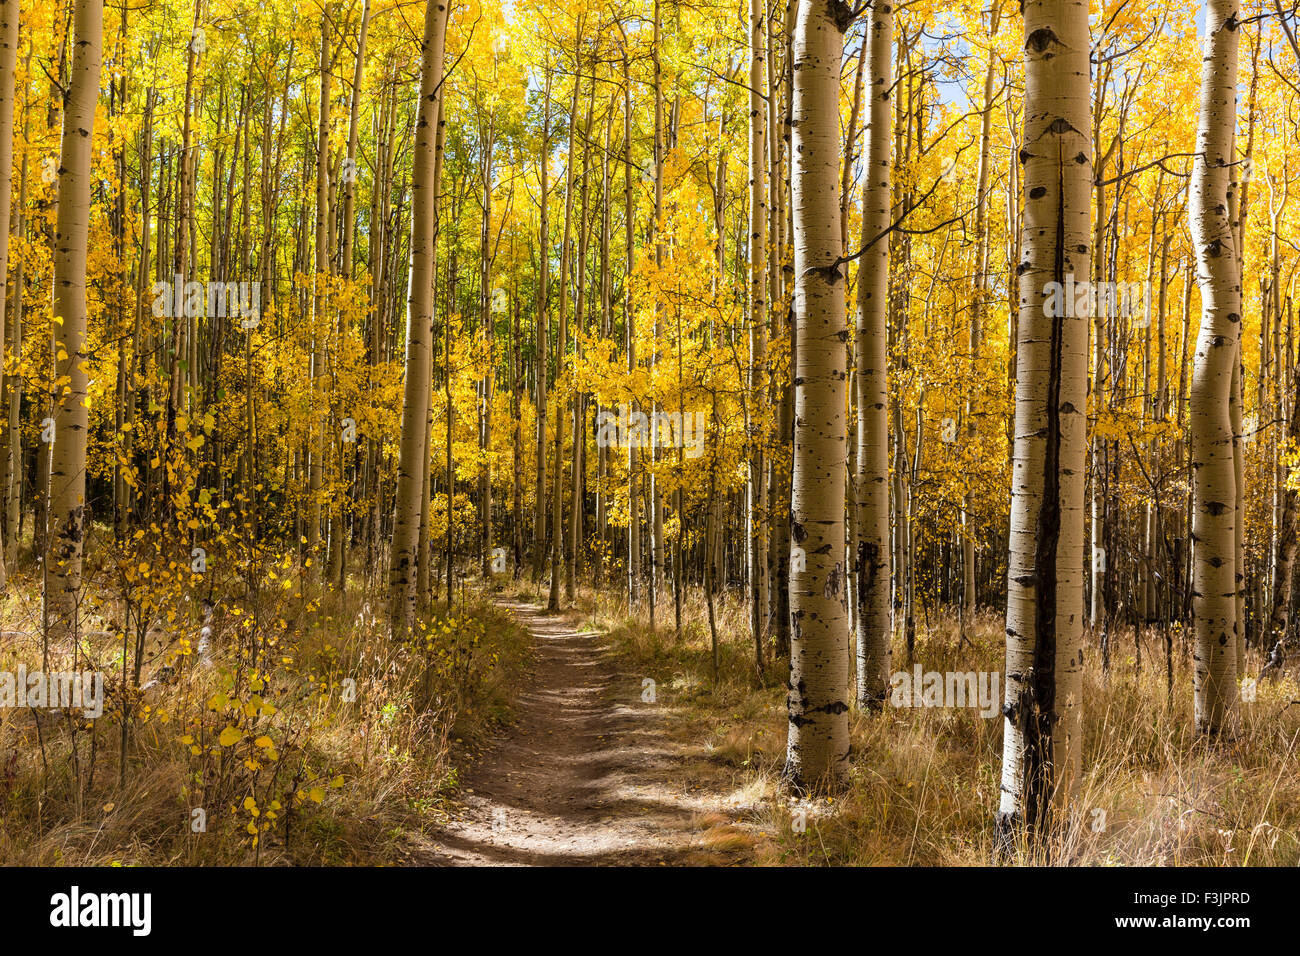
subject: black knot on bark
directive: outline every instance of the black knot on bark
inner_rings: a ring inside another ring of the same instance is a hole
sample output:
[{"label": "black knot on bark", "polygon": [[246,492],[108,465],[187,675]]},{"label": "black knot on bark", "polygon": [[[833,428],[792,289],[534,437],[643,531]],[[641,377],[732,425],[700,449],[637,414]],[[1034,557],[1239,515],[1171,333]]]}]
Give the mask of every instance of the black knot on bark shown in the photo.
[{"label": "black knot on bark", "polygon": [[853,9],[842,0],[830,0],[830,15],[841,34],[845,33],[851,25],[855,17]]},{"label": "black knot on bark", "polygon": [[809,267],[808,272],[820,275],[827,283],[833,285],[844,277],[844,275],[839,268],[840,264],[838,261],[824,267]]},{"label": "black knot on bark", "polygon": [[1050,27],[1042,27],[1032,32],[1026,39],[1026,47],[1036,53],[1041,54],[1052,44],[1059,44],[1059,41]]}]

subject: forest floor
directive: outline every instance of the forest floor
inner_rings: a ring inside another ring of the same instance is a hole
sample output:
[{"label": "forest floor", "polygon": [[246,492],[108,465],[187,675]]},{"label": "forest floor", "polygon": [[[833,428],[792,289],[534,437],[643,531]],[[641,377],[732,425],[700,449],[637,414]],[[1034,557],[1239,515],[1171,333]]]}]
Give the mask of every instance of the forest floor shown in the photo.
[{"label": "forest floor", "polygon": [[668,708],[644,699],[643,678],[599,633],[584,625],[580,615],[549,614],[533,604],[501,601],[533,638],[533,664],[527,683],[515,702],[516,720],[467,770],[449,822],[426,835],[427,844],[413,851],[411,862],[422,865],[699,865],[747,863],[755,824],[736,823],[744,809],[736,806],[723,775],[709,773],[670,727]]}]

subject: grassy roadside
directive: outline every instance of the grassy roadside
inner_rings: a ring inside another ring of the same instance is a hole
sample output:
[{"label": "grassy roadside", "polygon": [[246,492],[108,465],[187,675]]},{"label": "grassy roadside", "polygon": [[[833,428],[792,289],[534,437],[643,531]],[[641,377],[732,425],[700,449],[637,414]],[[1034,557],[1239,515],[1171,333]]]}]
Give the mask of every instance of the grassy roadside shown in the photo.
[{"label": "grassy roadside", "polygon": [[[748,839],[756,863],[795,865],[985,865],[993,858],[993,820],[1000,792],[1002,718],[971,708],[888,707],[880,716],[851,712],[853,765],[849,787],[832,798],[793,800],[779,787],[786,732],[783,685],[774,664],[761,683],[756,677],[743,609],[731,602],[716,609],[720,634],[718,675],[714,678],[706,607],[696,595],[686,604],[681,638],[675,636],[671,603],[652,632],[643,613],[629,618],[625,604],[613,598],[585,595],[579,603],[593,625],[606,632],[620,653],[656,680],[660,702],[669,709],[676,733],[699,779],[722,780],[731,795],[722,808],[728,827]],[[1175,674],[1172,699],[1165,692],[1163,642],[1154,632],[1143,636],[1140,660],[1130,632],[1114,658],[1108,679],[1091,647],[1085,664],[1084,769],[1077,815],[1052,848],[1053,859],[1079,865],[1296,865],[1300,852],[1300,774],[1296,774],[1300,728],[1299,690],[1293,676],[1258,686],[1256,701],[1243,704],[1243,732],[1231,743],[1209,746],[1192,732],[1191,652],[1181,634],[1174,637]],[[985,613],[962,648],[954,618],[940,617],[918,632],[915,660],[927,671],[1003,671],[1001,619]],[[894,671],[906,669],[896,647]]]},{"label": "grassy roadside", "polygon": [[[343,599],[330,590],[315,602],[299,568],[280,571],[280,586],[223,596],[209,609],[181,603],[150,626],[140,689],[122,681],[124,641],[113,629],[123,610],[106,597],[79,647],[51,647],[47,669],[99,670],[106,676],[103,715],[92,721],[77,709],[0,708],[0,865],[390,864],[407,860],[409,834],[440,822],[457,783],[458,754],[480,747],[509,715],[529,651],[529,636],[488,600],[470,593],[451,610],[436,606],[404,644],[388,640],[379,602],[356,582]],[[0,672],[41,668],[39,581],[16,574],[0,606]]]}]

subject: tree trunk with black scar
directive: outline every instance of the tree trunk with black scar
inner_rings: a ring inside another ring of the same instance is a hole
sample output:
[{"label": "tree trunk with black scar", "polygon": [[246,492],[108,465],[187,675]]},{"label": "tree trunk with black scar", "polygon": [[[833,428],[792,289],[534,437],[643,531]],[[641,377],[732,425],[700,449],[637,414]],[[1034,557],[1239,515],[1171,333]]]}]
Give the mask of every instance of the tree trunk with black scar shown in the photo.
[{"label": "tree trunk with black scar", "polygon": [[[0,386],[4,381],[4,359],[10,212],[16,58],[19,17],[18,0],[0,0]],[[11,536],[16,537],[17,528],[10,523],[0,534],[0,592],[7,584],[5,541]],[[0,487],[0,502],[7,503],[8,484],[15,476],[7,474],[4,485]],[[7,444],[17,444],[16,431],[11,426],[7,434]],[[15,348],[13,364],[17,364],[20,352]]]},{"label": "tree trunk with black scar", "polygon": [[1197,258],[1197,276],[1202,298],[1202,317],[1196,347],[1190,394],[1193,500],[1192,535],[1195,542],[1193,580],[1195,722],[1198,732],[1211,735],[1232,731],[1236,714],[1237,633],[1236,502],[1237,471],[1234,460],[1234,434],[1231,409],[1241,321],[1241,304],[1229,194],[1234,150],[1238,33],[1236,0],[1209,0],[1202,63],[1200,111],[1189,203],[1190,224]]},{"label": "tree trunk with black scar", "polygon": [[890,595],[891,568],[889,499],[888,328],[889,227],[891,218],[892,73],[893,13],[889,4],[877,3],[872,9],[864,48],[868,109],[868,125],[863,182],[862,246],[866,249],[859,268],[857,295],[856,385],[858,402],[857,446],[855,483],[858,541],[855,559],[857,579],[856,600],[857,701],[860,707],[880,709],[889,690],[890,673],[891,604]]},{"label": "tree trunk with black scar", "polygon": [[[1282,484],[1280,518],[1277,523],[1278,546],[1274,564],[1271,594],[1272,604],[1265,637],[1274,644],[1274,654],[1281,653],[1281,643],[1287,628],[1289,600],[1289,586],[1297,548],[1296,520],[1297,512],[1297,491],[1288,484]],[[1297,390],[1287,427],[1287,448],[1300,447],[1300,390]]]},{"label": "tree trunk with black scar", "polygon": [[50,530],[45,558],[48,580],[46,595],[51,642],[77,634],[81,596],[83,547],[86,528],[86,466],[88,427],[88,386],[90,357],[86,350],[87,319],[86,274],[91,196],[91,149],[101,70],[103,0],[78,0],[74,12],[74,41],[71,70],[63,120],[54,249],[53,313],[57,354],[55,373],[60,386],[55,399],[55,430],[50,469]]},{"label": "tree trunk with black scar", "polygon": [[845,277],[840,257],[839,188],[840,141],[837,103],[843,35],[849,21],[846,7],[821,0],[799,0],[793,38],[793,158],[792,187],[797,358],[795,369],[792,536],[807,555],[802,570],[792,563],[790,576],[791,668],[787,698],[789,725],[785,777],[796,791],[840,786],[847,770],[849,660],[845,579],[844,528],[846,449],[846,366]]},{"label": "tree trunk with black scar", "polygon": [[437,157],[437,130],[441,109],[443,61],[449,4],[430,0],[426,9],[412,183],[412,224],[410,286],[408,304],[403,412],[389,576],[390,622],[395,634],[405,634],[415,621],[417,561],[429,555],[418,555],[423,492],[428,458],[426,423],[429,409],[433,338],[433,273],[436,266],[437,209],[439,168]]},{"label": "tree trunk with black scar", "polygon": [[762,92],[765,70],[764,8],[762,0],[750,0],[749,181],[749,244],[748,306],[750,354],[749,374],[751,427],[749,438],[751,444],[747,488],[749,500],[749,594],[750,626],[755,648],[757,671],[763,672],[763,641],[768,610],[766,484],[766,467],[759,427],[762,417],[760,397],[767,387],[764,369],[768,310],[766,245],[768,220],[766,177],[767,154],[766,135],[767,110]]},{"label": "tree trunk with black scar", "polygon": [[996,823],[999,852],[1010,853],[1026,838],[1038,844],[1070,802],[1080,771],[1084,532],[1084,501],[1088,336],[1087,316],[1065,316],[1060,293],[1069,278],[1086,281],[1090,274],[1090,188],[1092,180],[1092,146],[1089,110],[1089,30],[1087,5],[1069,0],[1029,0],[1024,6],[1026,84],[1024,146],[1020,153],[1025,197],[1019,282],[1016,407],[1009,548],[1005,712],[1001,798]]}]

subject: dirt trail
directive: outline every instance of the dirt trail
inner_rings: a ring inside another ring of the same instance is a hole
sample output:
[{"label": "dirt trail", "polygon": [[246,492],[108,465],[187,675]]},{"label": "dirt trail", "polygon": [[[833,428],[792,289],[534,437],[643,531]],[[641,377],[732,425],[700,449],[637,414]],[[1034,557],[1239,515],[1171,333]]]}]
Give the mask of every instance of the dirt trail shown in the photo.
[{"label": "dirt trail", "polygon": [[686,788],[681,771],[686,757],[665,731],[665,717],[657,706],[642,702],[640,677],[619,671],[619,663],[597,634],[578,631],[564,617],[547,615],[532,605],[502,602],[534,637],[534,666],[529,685],[518,697],[517,721],[508,734],[463,774],[462,807],[454,820],[428,835],[432,843],[417,854],[423,865],[661,865],[727,862],[735,858],[702,847],[699,831],[715,823],[719,795]]}]

